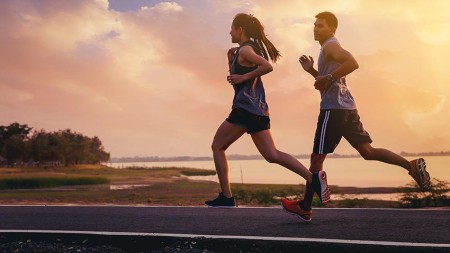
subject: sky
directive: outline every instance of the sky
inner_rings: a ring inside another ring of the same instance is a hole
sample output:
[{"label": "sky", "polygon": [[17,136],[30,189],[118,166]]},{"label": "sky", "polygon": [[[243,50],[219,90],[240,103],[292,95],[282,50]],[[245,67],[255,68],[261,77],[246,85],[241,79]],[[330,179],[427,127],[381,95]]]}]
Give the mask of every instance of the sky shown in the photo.
[{"label": "sky", "polygon": [[[226,51],[237,44],[231,44],[229,32],[234,15],[241,12],[253,14],[261,21],[269,38],[280,51],[283,58],[274,65],[274,71],[263,77],[271,118],[271,131],[277,148],[290,154],[307,154],[311,152],[319,108],[320,96],[313,86],[314,79],[302,70],[297,60],[302,54],[311,55],[316,61],[321,46],[313,39],[313,25],[317,12],[328,11],[334,12],[340,21],[336,36],[346,50],[352,53],[361,67],[347,77],[348,86],[356,100],[362,122],[374,141],[372,146],[387,148],[395,152],[450,151],[449,111],[450,81],[449,69],[450,49],[450,0],[412,0],[407,2],[400,0],[331,0],[327,1],[297,0],[272,1],[268,0],[237,1],[203,0],[158,1],[154,0],[95,0],[71,1],[49,0],[0,1],[0,126],[16,122],[27,124],[37,130],[55,131],[69,128],[90,137],[98,136],[112,157],[137,156],[211,156],[210,146],[216,130],[231,111],[233,90],[226,80],[227,68]],[[258,154],[249,135],[245,135],[228,149],[228,154]],[[353,154],[357,153],[344,139],[335,152],[341,154]]]}]

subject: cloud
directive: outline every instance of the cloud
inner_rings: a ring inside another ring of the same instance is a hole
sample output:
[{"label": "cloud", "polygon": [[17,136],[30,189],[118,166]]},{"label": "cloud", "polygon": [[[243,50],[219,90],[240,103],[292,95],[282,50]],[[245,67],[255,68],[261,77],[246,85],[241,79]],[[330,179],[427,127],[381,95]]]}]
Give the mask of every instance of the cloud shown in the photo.
[{"label": "cloud", "polygon": [[182,6],[175,2],[161,2],[152,7],[146,7],[148,6],[141,7],[141,10],[154,10],[164,12],[179,12],[183,10]]},{"label": "cloud", "polygon": [[[351,52],[360,63],[360,68],[348,77],[350,89],[356,98],[365,125],[378,144],[400,151],[439,151],[447,148],[450,138],[444,129],[448,129],[450,84],[446,66],[450,53],[446,22],[447,1],[413,2],[406,7],[401,1],[391,1],[388,7],[375,1],[334,1],[323,3],[312,1],[292,1],[282,5],[271,1],[178,1],[174,2],[142,1],[125,11],[116,10],[106,1],[8,1],[0,3],[0,94],[8,94],[0,100],[0,125],[17,121],[50,131],[69,128],[91,136],[99,136],[113,156],[151,155],[209,155],[211,142],[217,127],[229,114],[234,91],[227,81],[226,49],[235,45],[230,42],[229,30],[233,16],[239,12],[252,13],[261,20],[271,41],[277,46],[283,56],[273,72],[263,77],[272,119],[272,132],[278,148],[290,153],[307,153],[311,151],[320,97],[313,87],[313,78],[301,70],[297,58],[303,53],[317,58],[320,47],[312,38],[314,15],[326,9],[336,12],[340,20],[338,36],[343,46]],[[257,152],[247,135],[231,147],[228,152],[250,154]],[[343,153],[356,153],[350,147],[343,145],[336,152]],[[429,145],[438,137],[443,138],[437,146]]]}]

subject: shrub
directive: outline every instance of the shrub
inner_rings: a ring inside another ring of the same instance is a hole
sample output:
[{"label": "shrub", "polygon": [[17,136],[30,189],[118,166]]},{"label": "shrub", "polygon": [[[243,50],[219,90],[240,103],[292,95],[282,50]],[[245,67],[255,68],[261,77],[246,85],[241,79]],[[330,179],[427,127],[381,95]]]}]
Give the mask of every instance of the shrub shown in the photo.
[{"label": "shrub", "polygon": [[429,191],[421,192],[417,184],[415,183],[408,184],[409,188],[403,189],[404,193],[401,199],[401,206],[410,208],[431,207],[450,206],[450,198],[449,194],[450,192],[450,188],[449,183],[443,180],[439,180],[434,178],[431,182],[431,186]]},{"label": "shrub", "polygon": [[9,189],[29,189],[46,188],[63,186],[84,185],[104,184],[109,182],[109,180],[105,178],[99,177],[82,177],[78,178],[10,178],[0,179],[0,190]]}]

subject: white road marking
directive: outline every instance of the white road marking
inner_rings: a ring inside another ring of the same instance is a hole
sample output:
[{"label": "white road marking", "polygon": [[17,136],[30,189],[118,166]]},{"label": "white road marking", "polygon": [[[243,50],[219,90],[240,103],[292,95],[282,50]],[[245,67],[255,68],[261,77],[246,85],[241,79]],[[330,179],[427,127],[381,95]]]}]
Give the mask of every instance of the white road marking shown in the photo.
[{"label": "white road marking", "polygon": [[275,237],[253,236],[243,236],[221,235],[184,234],[158,233],[147,233],[125,232],[88,231],[53,230],[0,230],[0,233],[27,233],[50,234],[65,234],[88,235],[124,236],[137,236],[144,237],[142,236],[157,237],[170,237],[196,239],[202,238],[211,239],[228,239],[251,240],[277,241],[294,242],[309,242],[328,243],[347,244],[368,245],[387,246],[410,247],[421,247],[444,248],[450,248],[450,244],[422,243],[401,242],[387,241],[377,241],[355,240],[330,239],[322,238],[306,238],[284,237]]},{"label": "white road marking", "polygon": [[[150,206],[146,205],[89,205],[67,204],[29,204],[25,205],[13,204],[10,205],[4,204],[0,206],[1,207],[111,207],[134,208],[209,208],[206,206],[167,206],[163,205],[159,206],[155,205]],[[319,208],[315,208],[315,210],[378,210],[393,211],[391,210],[400,211],[445,211],[450,212],[450,208],[397,208],[342,208],[323,207]],[[259,207],[251,206],[246,206],[242,205],[232,209],[282,209],[281,205],[277,206],[263,206]]]}]

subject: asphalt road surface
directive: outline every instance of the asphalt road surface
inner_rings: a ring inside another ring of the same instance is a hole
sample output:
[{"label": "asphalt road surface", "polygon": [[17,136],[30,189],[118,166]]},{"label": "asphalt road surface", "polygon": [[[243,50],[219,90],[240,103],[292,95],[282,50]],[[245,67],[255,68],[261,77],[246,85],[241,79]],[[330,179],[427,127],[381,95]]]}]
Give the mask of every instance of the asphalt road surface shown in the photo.
[{"label": "asphalt road surface", "polygon": [[112,206],[0,206],[0,235],[12,233],[95,234],[99,235],[180,238],[199,238],[215,240],[263,241],[304,244],[341,245],[352,248],[387,247],[397,249],[401,252],[412,252],[411,249],[416,249],[420,252],[450,252],[450,209],[335,209],[321,208],[313,210],[313,220],[310,224],[303,223],[297,218],[284,212],[281,208],[247,208],[223,209],[200,207],[146,207]]}]

